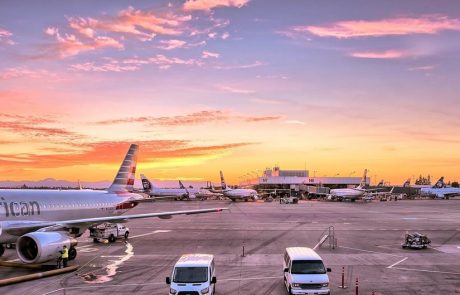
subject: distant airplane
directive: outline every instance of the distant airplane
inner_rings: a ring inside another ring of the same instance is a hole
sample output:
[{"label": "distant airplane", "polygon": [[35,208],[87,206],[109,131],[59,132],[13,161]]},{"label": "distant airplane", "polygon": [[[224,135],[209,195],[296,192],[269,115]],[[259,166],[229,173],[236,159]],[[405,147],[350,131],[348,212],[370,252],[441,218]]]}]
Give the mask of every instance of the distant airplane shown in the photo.
[{"label": "distant airplane", "polygon": [[226,210],[226,208],[218,208],[124,215],[128,210],[137,206],[140,201],[144,199],[141,195],[132,193],[135,176],[138,150],[138,146],[132,143],[109,190],[32,190],[10,189],[0,190],[0,257],[4,252],[4,244],[15,243],[18,256],[23,263],[40,263],[55,260],[64,245],[69,249],[69,260],[75,259],[77,252],[75,248],[78,242],[75,238],[81,236],[89,227],[108,222],[118,223],[133,219],[156,217],[167,219],[175,215],[184,215],[215,212]]},{"label": "distant airplane", "polygon": [[221,185],[222,190],[215,190],[212,192],[217,192],[221,193],[226,197],[230,199],[234,202],[238,199],[246,201],[251,200],[256,201],[258,198],[258,194],[256,190],[252,189],[234,189],[228,188],[226,184],[224,178],[223,173],[224,172],[220,171]]},{"label": "distant airplane", "polygon": [[433,187],[424,187],[420,188],[420,192],[422,195],[426,195],[433,196],[436,198],[443,199],[448,199],[455,196],[460,196],[460,188],[449,187],[448,188],[444,182],[444,177],[441,177],[436,183]]},{"label": "distant airplane", "polygon": [[201,188],[194,188],[192,187],[186,188],[180,180],[179,179],[179,184],[180,188],[185,190],[189,198],[192,199],[198,198],[199,199],[206,199],[206,198],[222,196],[222,194],[220,193],[214,193],[207,189]]},{"label": "distant airplane", "polygon": [[173,198],[182,200],[195,198],[195,195],[193,195],[189,194],[187,190],[184,188],[161,188],[154,186],[144,174],[141,174],[141,179],[144,192],[153,198]]},{"label": "distant airplane", "polygon": [[346,188],[334,189],[330,190],[330,192],[328,198],[332,199],[336,199],[340,201],[343,200],[349,200],[354,201],[363,197],[366,193],[370,193],[371,192],[376,191],[376,189],[365,189],[367,174],[367,169],[365,169],[360,183],[357,187],[353,188]]}]

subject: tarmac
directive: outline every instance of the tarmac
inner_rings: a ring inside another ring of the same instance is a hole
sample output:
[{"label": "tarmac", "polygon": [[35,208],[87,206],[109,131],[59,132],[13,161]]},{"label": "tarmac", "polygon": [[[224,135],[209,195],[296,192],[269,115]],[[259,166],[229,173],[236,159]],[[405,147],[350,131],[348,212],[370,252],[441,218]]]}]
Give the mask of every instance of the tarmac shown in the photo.
[{"label": "tarmac", "polygon": [[[183,253],[206,253],[215,255],[217,277],[216,294],[287,294],[282,277],[282,255],[286,247],[298,246],[315,247],[329,226],[333,226],[338,246],[333,250],[328,240],[317,249],[326,266],[332,268],[330,279],[331,294],[356,294],[355,285],[359,279],[359,294],[417,294],[460,294],[460,199],[447,200],[411,200],[363,203],[302,201],[298,204],[284,204],[263,202],[193,201],[186,202],[162,201],[141,204],[129,212],[133,214],[140,213],[218,207],[229,207],[230,211],[216,213],[186,216],[176,216],[168,220],[155,218],[132,220],[127,224],[130,229],[130,240],[118,240],[114,243],[93,244],[88,232],[79,238],[78,257],[70,264],[79,264],[81,269],[72,273],[8,286],[0,288],[1,294],[168,294],[165,277],[170,276],[174,264]],[[402,249],[401,245],[406,232],[418,232],[428,235],[432,242],[430,249],[420,250]],[[33,273],[34,270],[0,267],[0,278]],[[1,261],[18,259],[15,250],[7,249]],[[346,289],[340,289],[343,267],[344,273]]]}]

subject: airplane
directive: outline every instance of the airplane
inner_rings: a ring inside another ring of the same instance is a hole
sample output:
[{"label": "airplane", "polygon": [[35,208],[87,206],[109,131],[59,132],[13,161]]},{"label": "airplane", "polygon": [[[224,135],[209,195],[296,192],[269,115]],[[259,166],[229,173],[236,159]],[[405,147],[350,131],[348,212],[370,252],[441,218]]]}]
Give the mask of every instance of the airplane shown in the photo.
[{"label": "airplane", "polygon": [[433,196],[438,199],[448,199],[452,197],[460,195],[460,188],[449,187],[448,188],[444,182],[444,177],[441,177],[436,183],[433,187],[427,187],[429,188],[424,187],[420,188],[420,192],[422,195],[426,195]]},{"label": "airplane", "polygon": [[179,180],[179,184],[180,188],[185,190],[189,198],[192,199],[198,198],[202,200],[203,200],[210,197],[218,197],[223,195],[220,193],[214,193],[207,189],[201,188],[199,189],[191,187],[187,188],[185,187],[181,181],[182,180]]},{"label": "airplane", "polygon": [[256,190],[252,189],[240,189],[242,188],[234,189],[228,188],[226,184],[224,178],[223,173],[224,172],[220,171],[221,185],[222,190],[214,190],[211,192],[217,192],[221,193],[226,197],[230,199],[234,202],[238,199],[244,200],[245,202],[249,200],[250,199],[254,201],[258,200],[258,194]]},{"label": "airplane", "polygon": [[340,201],[347,199],[354,201],[361,198],[365,196],[366,193],[369,193],[376,190],[374,189],[365,189],[367,174],[367,169],[365,169],[364,172],[363,177],[360,183],[357,187],[353,188],[344,188],[334,189],[330,190],[330,192],[328,196],[328,199],[336,199]]},{"label": "airplane", "polygon": [[69,249],[69,260],[75,259],[77,255],[76,247],[77,243],[76,238],[81,236],[89,227],[104,223],[121,223],[133,219],[156,217],[169,220],[174,215],[187,215],[204,213],[219,212],[228,208],[218,208],[122,215],[139,204],[145,198],[141,195],[132,193],[137,163],[138,145],[132,144],[125,157],[111,186],[106,190],[36,190],[4,189],[0,190],[0,257],[4,254],[4,244],[15,243],[18,257],[25,264],[49,262],[56,259],[64,245]]},{"label": "airplane", "polygon": [[190,196],[185,189],[181,188],[160,188],[153,185],[147,177],[143,174],[141,174],[141,179],[143,188],[145,193],[147,193],[150,197],[155,198],[174,198],[180,200],[186,199],[190,199]]}]

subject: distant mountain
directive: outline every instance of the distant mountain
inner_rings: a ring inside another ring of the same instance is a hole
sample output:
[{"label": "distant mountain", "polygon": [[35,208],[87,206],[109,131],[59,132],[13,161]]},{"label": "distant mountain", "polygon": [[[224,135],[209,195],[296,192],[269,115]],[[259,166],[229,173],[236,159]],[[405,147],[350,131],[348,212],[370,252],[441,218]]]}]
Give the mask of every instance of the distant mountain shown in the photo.
[{"label": "distant mountain", "polygon": [[[78,181],[57,180],[53,178],[46,178],[46,179],[35,181],[26,180],[16,181],[10,181],[8,180],[4,181],[0,181],[0,187],[5,188],[5,187],[12,188],[19,188],[25,186],[32,188],[46,187],[55,188],[60,188],[58,187],[67,188],[75,188],[79,187]],[[81,184],[82,187],[87,188],[101,189],[109,187],[111,183],[110,181],[106,181],[90,182],[82,181]]]},{"label": "distant mountain", "polygon": [[[46,179],[35,181],[26,180],[16,181],[5,180],[5,181],[0,180],[0,188],[20,188],[24,186],[31,188],[40,188],[44,187],[53,188],[78,188],[79,186],[78,181],[59,180],[52,178],[46,178]],[[94,182],[82,181],[80,183],[83,188],[104,189],[109,187],[112,182],[106,180],[104,181],[98,181]],[[152,179],[153,184],[159,187],[179,188],[178,180],[158,180]],[[206,186],[206,182],[200,181],[183,181],[184,185],[188,187],[191,186],[198,188]],[[135,183],[135,187],[140,188],[142,187],[140,180],[136,179]]]}]

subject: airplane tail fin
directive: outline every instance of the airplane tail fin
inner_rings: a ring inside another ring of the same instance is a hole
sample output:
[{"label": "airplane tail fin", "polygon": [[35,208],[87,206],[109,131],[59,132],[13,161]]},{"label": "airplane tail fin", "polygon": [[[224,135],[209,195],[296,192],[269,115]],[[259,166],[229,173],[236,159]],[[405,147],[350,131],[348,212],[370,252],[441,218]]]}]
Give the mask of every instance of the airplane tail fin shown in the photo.
[{"label": "airplane tail fin", "polygon": [[150,192],[153,188],[154,187],[153,185],[147,177],[143,174],[139,175],[141,176],[141,180],[143,188],[145,192]]},{"label": "airplane tail fin", "polygon": [[367,174],[367,169],[365,169],[364,172],[363,177],[358,187],[359,189],[360,187],[360,189],[365,187],[366,186]]},{"label": "airplane tail fin", "polygon": [[409,179],[411,178],[407,179],[405,183],[404,182],[403,187],[410,187],[410,185],[411,179]]},{"label": "airplane tail fin", "polygon": [[186,189],[186,188],[181,181],[180,179],[179,181],[179,185],[181,189]]},{"label": "airplane tail fin", "polygon": [[435,184],[433,187],[434,188],[441,188],[445,187],[444,178],[445,177],[441,177]]},{"label": "airplane tail fin", "polygon": [[224,178],[223,173],[224,172],[220,171],[221,185],[223,190],[224,190],[227,188]]},{"label": "airplane tail fin", "polygon": [[384,185],[384,180],[382,179],[377,185],[377,187],[383,187]]},{"label": "airplane tail fin", "polygon": [[114,180],[112,184],[109,188],[108,191],[112,193],[117,192],[115,193],[122,192],[132,192],[134,183],[137,161],[138,149],[138,145],[132,143],[122,163]]}]

